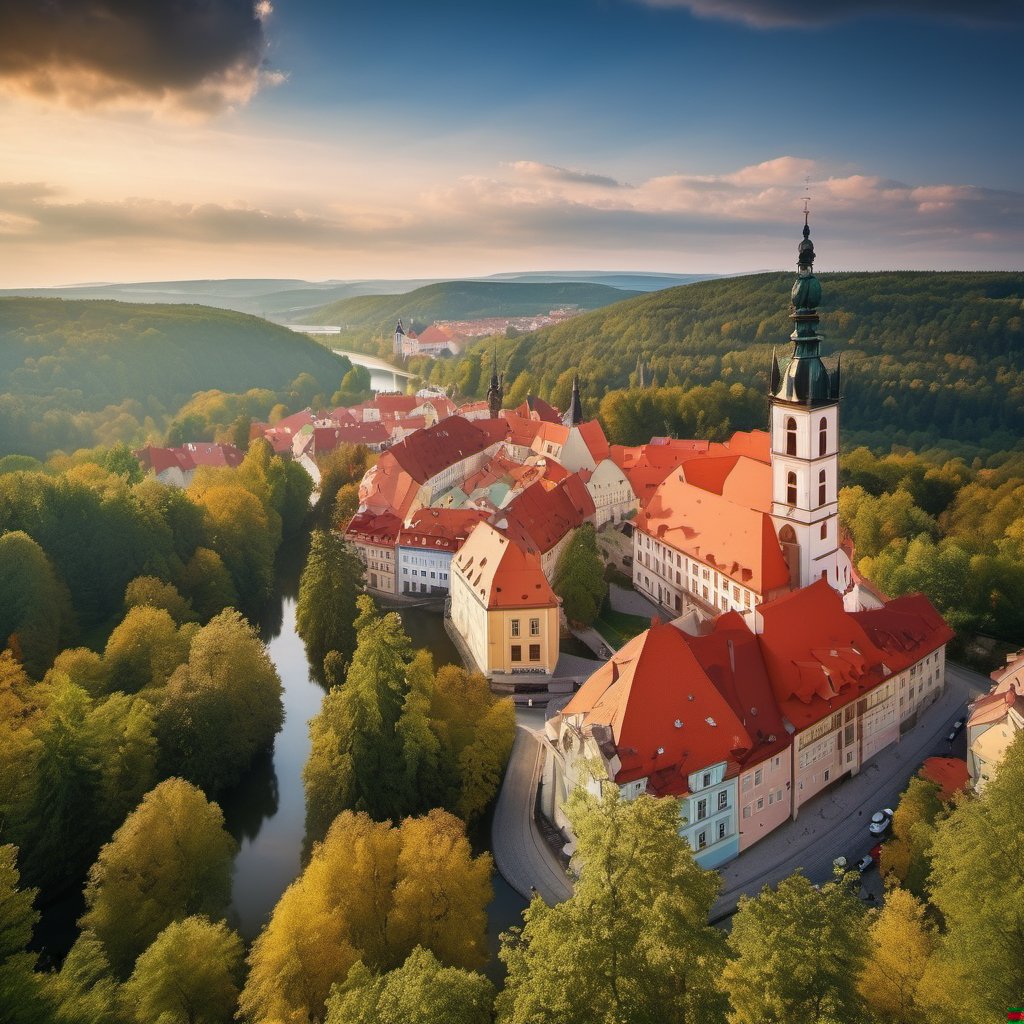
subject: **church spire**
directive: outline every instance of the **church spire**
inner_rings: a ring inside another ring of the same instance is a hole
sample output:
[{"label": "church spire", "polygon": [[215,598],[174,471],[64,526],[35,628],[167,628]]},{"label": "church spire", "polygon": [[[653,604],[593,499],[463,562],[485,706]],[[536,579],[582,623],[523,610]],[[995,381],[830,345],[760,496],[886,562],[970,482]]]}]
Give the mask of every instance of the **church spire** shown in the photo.
[{"label": "church spire", "polygon": [[503,375],[499,376],[496,355],[496,350],[492,347],[492,371],[487,395],[487,399],[490,418],[498,419],[504,398],[503,385]]},{"label": "church spire", "polygon": [[791,290],[791,319],[795,327],[790,337],[793,344],[793,354],[778,373],[772,368],[772,396],[783,401],[808,405],[828,404],[838,400],[838,376],[829,372],[820,358],[819,307],[822,294],[820,282],[814,274],[815,251],[810,236],[808,204],[805,200],[802,239],[798,247],[797,276]]},{"label": "church spire", "polygon": [[576,426],[583,422],[583,414],[579,386],[579,379],[577,373],[573,379],[573,384],[570,403],[569,407],[563,418],[563,424],[569,427]]}]

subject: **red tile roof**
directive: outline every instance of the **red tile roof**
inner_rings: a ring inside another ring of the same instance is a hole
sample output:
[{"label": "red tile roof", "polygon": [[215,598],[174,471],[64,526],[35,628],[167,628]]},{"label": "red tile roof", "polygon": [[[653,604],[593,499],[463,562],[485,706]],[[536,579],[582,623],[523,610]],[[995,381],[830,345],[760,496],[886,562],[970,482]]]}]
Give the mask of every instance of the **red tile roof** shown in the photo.
[{"label": "red tile roof", "polygon": [[507,506],[499,512],[494,524],[524,549],[541,554],[548,552],[571,531],[595,515],[595,504],[584,483],[577,474],[570,474],[552,487],[549,481],[539,480],[526,488]]},{"label": "red tile roof", "polygon": [[368,511],[361,511],[352,517],[345,531],[346,538],[350,540],[385,547],[394,547],[402,527],[401,519],[389,512],[379,513]]},{"label": "red tile roof", "polygon": [[385,424],[377,420],[364,423],[344,423],[337,426],[325,427],[315,427],[313,431],[314,452],[318,454],[331,451],[343,444],[381,445],[390,440],[390,432]]},{"label": "red tile roof", "polygon": [[542,422],[561,423],[561,415],[555,408],[537,396],[529,395],[524,402],[514,410],[516,414],[525,418],[531,418]]},{"label": "red tile roof", "polygon": [[418,430],[390,449],[389,453],[401,469],[421,484],[455,463],[484,450],[503,436],[505,429],[504,425],[490,420],[469,421],[460,417],[449,417],[430,427]]},{"label": "red tile roof", "polygon": [[853,617],[865,631],[875,645],[885,651],[887,664],[892,671],[899,671],[918,661],[923,654],[953,639],[954,634],[924,594],[917,593],[890,600],[882,608],[854,613]]},{"label": "red tile roof", "polygon": [[[688,464],[667,477],[637,515],[635,526],[671,547],[713,567],[758,594],[765,595],[789,585],[789,572],[770,516],[762,508],[764,502],[758,499],[753,481],[771,470],[742,457],[710,460],[695,473],[703,482],[722,485],[723,495],[703,488],[683,477],[701,463]],[[735,485],[721,479],[722,471],[731,468],[730,477],[742,463],[747,463]]]},{"label": "red tile roof", "polygon": [[498,609],[555,607],[559,603],[543,572],[537,555],[522,549],[487,523],[482,523],[473,530],[466,542],[452,560],[453,585],[457,576],[489,610]]},{"label": "red tile roof", "polygon": [[659,795],[681,795],[688,790],[688,774],[719,762],[747,757],[756,743],[742,721],[709,677],[691,645],[690,639],[670,624],[656,625],[627,644],[587,681],[561,713],[566,717],[581,716],[580,727],[607,726],[622,767],[615,778],[619,783],[647,777],[649,790]]},{"label": "red tile roof", "polygon": [[407,526],[402,529],[398,543],[403,546],[455,551],[459,549],[476,526],[487,518],[487,513],[476,509],[450,509],[422,508],[413,513]]},{"label": "red tile roof", "polygon": [[235,468],[243,462],[244,455],[235,445],[204,442],[189,442],[177,448],[162,448],[147,446],[133,453],[145,469],[151,469],[158,474],[170,468],[177,468],[184,472],[189,472],[200,466],[208,466],[216,468]]}]

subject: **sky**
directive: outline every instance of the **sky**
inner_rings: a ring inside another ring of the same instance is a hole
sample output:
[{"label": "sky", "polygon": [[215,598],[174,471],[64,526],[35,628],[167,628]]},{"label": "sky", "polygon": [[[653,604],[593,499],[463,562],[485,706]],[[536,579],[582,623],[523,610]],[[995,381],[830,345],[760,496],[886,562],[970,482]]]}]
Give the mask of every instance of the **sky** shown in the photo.
[{"label": "sky", "polygon": [[793,266],[807,193],[820,269],[1024,269],[1023,3],[1019,0],[779,0],[361,0],[0,0],[0,289],[91,282],[241,277],[331,279],[472,276],[524,270],[625,270],[691,273],[738,273]]}]

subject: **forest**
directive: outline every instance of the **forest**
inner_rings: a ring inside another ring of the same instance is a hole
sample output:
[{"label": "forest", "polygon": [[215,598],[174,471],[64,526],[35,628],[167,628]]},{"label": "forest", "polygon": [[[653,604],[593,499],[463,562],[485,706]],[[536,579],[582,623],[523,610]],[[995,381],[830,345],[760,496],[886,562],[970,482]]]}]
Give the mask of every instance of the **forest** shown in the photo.
[{"label": "forest", "polygon": [[66,451],[121,441],[137,444],[163,433],[173,415],[198,392],[247,393],[246,414],[264,419],[275,405],[287,402],[294,410],[319,394],[328,399],[351,368],[351,364],[305,336],[248,315],[206,307],[183,305],[137,305],[106,301],[71,301],[37,298],[0,298],[0,456],[13,452],[43,458],[55,450]]},{"label": "forest", "polygon": [[[821,326],[826,356],[841,356],[843,371],[842,425],[845,443],[887,450],[895,443],[920,451],[936,445],[965,454],[1014,448],[1024,430],[1024,280],[1019,274],[987,272],[822,273]],[[480,398],[486,389],[492,346],[506,375],[507,405],[514,405],[531,392],[564,408],[574,373],[579,372],[588,413],[606,415],[601,401],[609,394],[635,385],[638,360],[644,363],[646,383],[665,395],[628,394],[627,402],[674,405],[694,388],[721,384],[765,395],[772,349],[788,353],[790,273],[771,273],[699,282],[630,299],[525,336],[482,340],[457,360],[412,360],[410,367],[434,383],[455,384],[460,394]],[[632,430],[606,420],[604,425],[612,441],[635,444],[655,433],[670,433],[687,425],[656,413]],[[741,403],[730,418],[734,430],[764,425],[765,404]]]},{"label": "forest", "polygon": [[587,282],[540,283],[482,281],[451,281],[427,285],[404,294],[358,296],[327,304],[306,315],[305,321],[311,324],[341,325],[346,328],[370,328],[385,335],[390,353],[391,334],[398,319],[422,329],[436,320],[507,316],[526,316],[546,312],[550,309],[569,304],[591,309],[636,296],[638,292]]}]

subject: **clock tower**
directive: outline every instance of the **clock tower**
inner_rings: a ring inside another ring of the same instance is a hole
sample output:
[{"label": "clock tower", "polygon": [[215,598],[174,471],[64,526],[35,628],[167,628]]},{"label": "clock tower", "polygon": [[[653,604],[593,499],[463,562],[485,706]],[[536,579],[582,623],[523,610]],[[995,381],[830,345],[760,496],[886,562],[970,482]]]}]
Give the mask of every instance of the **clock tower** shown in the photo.
[{"label": "clock tower", "polygon": [[773,352],[770,389],[770,422],[772,477],[772,518],[789,567],[791,587],[804,587],[822,577],[841,593],[847,588],[849,572],[842,569],[846,560],[839,548],[838,496],[840,368],[828,369],[821,358],[818,308],[821,298],[821,284],[812,272],[815,255],[805,208],[805,223],[798,251],[798,274],[791,293],[792,354],[780,363]]}]

